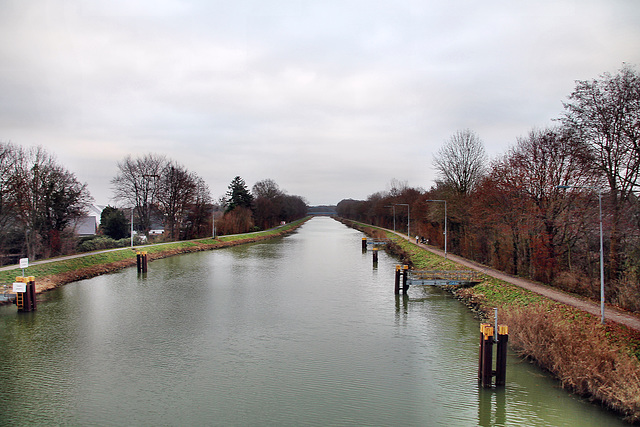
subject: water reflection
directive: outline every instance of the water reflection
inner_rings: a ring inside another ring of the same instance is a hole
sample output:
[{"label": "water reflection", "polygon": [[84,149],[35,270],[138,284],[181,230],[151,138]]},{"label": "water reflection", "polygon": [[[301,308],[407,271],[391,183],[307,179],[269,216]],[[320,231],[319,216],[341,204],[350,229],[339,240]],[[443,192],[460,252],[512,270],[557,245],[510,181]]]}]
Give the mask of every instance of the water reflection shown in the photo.
[{"label": "water reflection", "polygon": [[0,424],[139,425],[478,425],[613,425],[619,420],[558,390],[554,382],[511,355],[505,390],[484,390],[477,387],[478,322],[464,306],[441,290],[411,288],[407,296],[392,294],[396,260],[380,251],[377,269],[361,250],[362,234],[328,218],[314,218],[297,232],[281,239],[209,252],[174,257],[152,262],[145,278],[132,269],[72,284],[44,296],[36,312],[17,315],[14,307],[0,307]]},{"label": "water reflection", "polygon": [[507,424],[506,405],[506,392],[505,388],[500,388],[488,389],[479,387],[478,400],[478,426],[487,427]]}]

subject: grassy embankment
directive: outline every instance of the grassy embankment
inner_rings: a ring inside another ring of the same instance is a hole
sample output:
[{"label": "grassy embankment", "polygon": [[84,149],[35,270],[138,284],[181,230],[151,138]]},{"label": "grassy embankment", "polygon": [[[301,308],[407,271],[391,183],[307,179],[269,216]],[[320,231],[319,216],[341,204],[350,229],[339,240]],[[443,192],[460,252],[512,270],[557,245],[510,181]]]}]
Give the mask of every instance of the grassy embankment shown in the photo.
[{"label": "grassy embankment", "polygon": [[[625,416],[628,422],[640,423],[640,333],[610,322],[602,326],[598,317],[489,276],[484,276],[482,283],[470,288],[449,289],[456,297],[478,312],[483,319],[493,322],[493,307],[499,308],[500,322],[509,326],[511,347],[522,356],[535,363],[555,376],[566,389],[607,407]],[[445,270],[466,268],[423,249],[391,233],[364,224],[347,222],[351,226],[375,237],[386,237],[393,240],[390,250],[402,260],[417,269]]]},{"label": "grassy embankment", "polygon": [[[131,248],[127,248],[106,252],[93,254],[89,253],[81,257],[30,266],[25,272],[28,276],[36,276],[36,292],[43,292],[68,283],[112,272],[136,265],[136,251],[146,251],[150,261],[174,255],[214,249],[265,240],[287,234],[310,218],[307,217],[278,228],[265,231],[229,236],[221,236],[215,239],[211,238],[163,244],[148,245]],[[23,272],[19,269],[0,272],[0,284],[9,284],[13,282],[16,276],[20,276]]]}]

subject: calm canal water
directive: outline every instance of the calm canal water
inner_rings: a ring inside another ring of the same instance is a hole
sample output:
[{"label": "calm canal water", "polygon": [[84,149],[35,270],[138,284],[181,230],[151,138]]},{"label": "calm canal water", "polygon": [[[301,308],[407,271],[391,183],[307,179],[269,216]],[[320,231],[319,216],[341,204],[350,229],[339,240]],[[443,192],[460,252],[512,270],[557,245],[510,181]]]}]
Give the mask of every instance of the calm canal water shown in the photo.
[{"label": "calm canal water", "polygon": [[477,384],[479,322],[464,306],[437,288],[411,288],[409,298],[393,296],[394,259],[381,252],[377,270],[372,267],[371,253],[361,254],[361,234],[328,218],[311,219],[294,234],[268,242],[170,258],[150,263],[148,277],[139,277],[134,268],[69,285],[41,296],[36,313],[17,313],[14,306],[0,307],[0,425],[89,425],[352,426],[432,426],[521,425],[584,426],[625,425],[618,418],[559,389],[556,383],[528,364],[510,355],[505,390],[481,390]]}]

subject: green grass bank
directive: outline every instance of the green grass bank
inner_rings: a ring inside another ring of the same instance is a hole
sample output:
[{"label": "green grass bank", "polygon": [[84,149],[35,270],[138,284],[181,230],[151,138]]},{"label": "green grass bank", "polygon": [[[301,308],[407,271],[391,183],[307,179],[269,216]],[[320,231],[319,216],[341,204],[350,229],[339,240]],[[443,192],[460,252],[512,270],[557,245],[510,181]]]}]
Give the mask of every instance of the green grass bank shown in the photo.
[{"label": "green grass bank", "polygon": [[[499,323],[509,325],[509,343],[512,349],[524,358],[536,364],[556,377],[564,388],[622,415],[630,423],[640,425],[640,333],[613,322],[602,325],[599,318],[576,308],[549,299],[543,296],[484,274],[481,284],[466,288],[452,288],[446,289],[477,313],[480,320],[493,323],[493,308],[499,308]],[[361,231],[369,236],[392,239],[392,243],[386,246],[389,252],[399,257],[402,263],[417,269],[448,270],[463,270],[467,268],[430,252],[386,230],[349,220],[339,219],[345,224]]]},{"label": "green grass bank", "polygon": [[[307,221],[310,216],[277,228],[265,231],[203,239],[139,246],[132,248],[124,248],[98,253],[87,253],[75,258],[49,262],[30,266],[24,274],[36,277],[36,289],[38,294],[72,282],[105,274],[136,265],[136,251],[147,251],[149,261],[180,254],[210,250],[243,244],[250,243],[282,236],[291,232]],[[22,275],[22,269],[16,269],[0,272],[0,284],[9,285],[14,282],[16,276]]]}]

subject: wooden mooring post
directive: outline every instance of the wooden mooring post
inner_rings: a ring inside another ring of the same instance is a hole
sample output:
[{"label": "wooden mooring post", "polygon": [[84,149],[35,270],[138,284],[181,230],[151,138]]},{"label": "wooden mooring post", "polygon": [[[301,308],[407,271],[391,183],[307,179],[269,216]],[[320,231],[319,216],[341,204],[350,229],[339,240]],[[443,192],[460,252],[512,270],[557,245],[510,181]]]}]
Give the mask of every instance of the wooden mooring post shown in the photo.
[{"label": "wooden mooring post", "polygon": [[37,308],[35,281],[35,276],[24,277],[17,276],[14,285],[14,289],[16,289],[16,299],[15,301],[19,312],[26,312],[35,311]]},{"label": "wooden mooring post", "polygon": [[408,282],[408,265],[396,265],[395,275],[394,288],[394,294],[397,295],[400,293],[400,280],[402,277],[402,290],[404,294],[408,294],[407,293],[409,287]]},{"label": "wooden mooring post", "polygon": [[378,262],[378,249],[379,248],[375,247],[372,249],[373,257],[373,265],[376,266],[377,266]]},{"label": "wooden mooring post", "polygon": [[500,325],[498,329],[497,354],[496,352],[496,375],[495,386],[504,386],[506,382],[506,365],[507,355],[508,333],[508,326],[504,325]]},{"label": "wooden mooring post", "polygon": [[[506,381],[506,367],[508,335],[508,327],[505,325],[499,325],[497,339],[494,338],[494,328],[487,323],[480,324],[480,345],[479,352],[478,381],[483,387],[488,388],[493,386],[493,378],[495,375],[495,386],[498,387],[504,386]],[[496,369],[493,371],[493,344],[497,342],[496,365]]]},{"label": "wooden mooring post", "polygon": [[367,252],[367,239],[368,238],[364,237],[362,239],[362,252],[365,253]]},{"label": "wooden mooring post", "polygon": [[138,251],[137,253],[136,251],[137,265],[137,272],[140,273],[147,273],[148,269],[148,256],[146,251],[142,252]]},{"label": "wooden mooring post", "polygon": [[402,272],[403,278],[403,285],[402,289],[404,294],[406,295],[409,288],[408,281],[408,272],[409,266],[407,265],[403,265],[403,274]]},{"label": "wooden mooring post", "polygon": [[395,272],[394,291],[394,295],[399,295],[400,291],[400,281],[401,267],[400,265],[396,265]]}]

